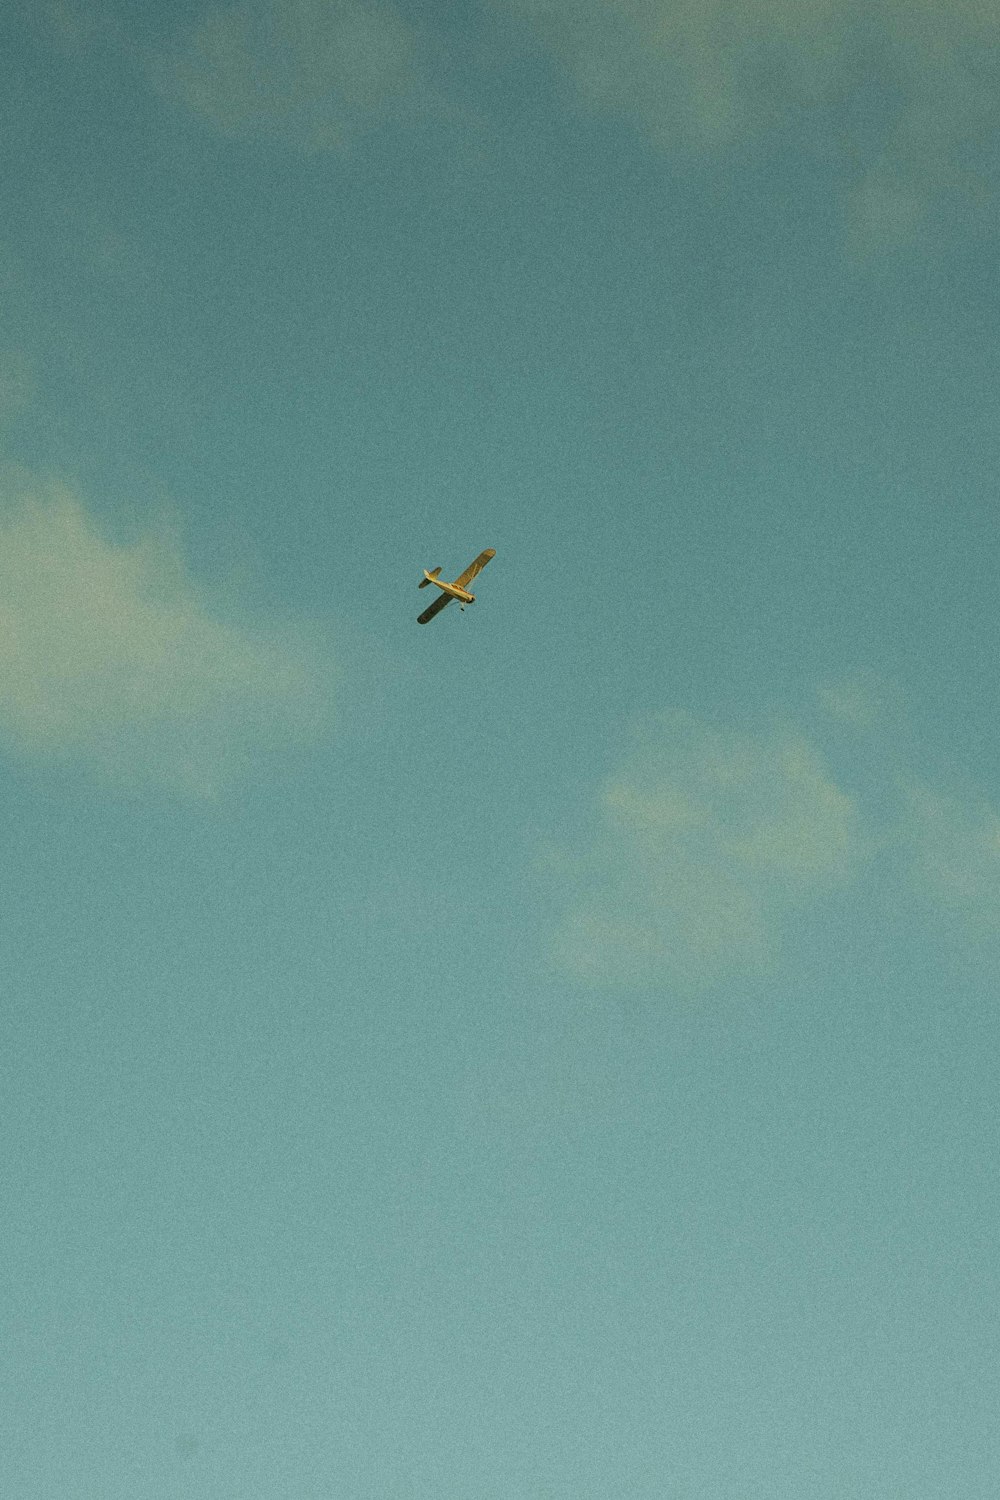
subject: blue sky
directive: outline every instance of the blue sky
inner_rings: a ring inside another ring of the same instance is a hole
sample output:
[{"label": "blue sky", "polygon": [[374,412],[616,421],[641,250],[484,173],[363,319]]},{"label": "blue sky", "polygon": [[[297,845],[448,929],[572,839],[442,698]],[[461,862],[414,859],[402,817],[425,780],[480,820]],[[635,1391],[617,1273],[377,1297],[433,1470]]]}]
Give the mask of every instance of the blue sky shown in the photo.
[{"label": "blue sky", "polygon": [[[232,6],[24,1],[2,19],[4,219],[0,243],[0,727],[7,855],[0,873],[4,1183],[2,1491],[23,1500],[482,1498],[486,1500],[919,1500],[996,1494],[1000,826],[996,624],[998,20],[973,0],[895,0],[873,14],[856,3],[490,0],[464,7],[342,0],[245,0]],[[417,628],[421,568],[457,573],[484,546],[498,549],[471,609]]]}]

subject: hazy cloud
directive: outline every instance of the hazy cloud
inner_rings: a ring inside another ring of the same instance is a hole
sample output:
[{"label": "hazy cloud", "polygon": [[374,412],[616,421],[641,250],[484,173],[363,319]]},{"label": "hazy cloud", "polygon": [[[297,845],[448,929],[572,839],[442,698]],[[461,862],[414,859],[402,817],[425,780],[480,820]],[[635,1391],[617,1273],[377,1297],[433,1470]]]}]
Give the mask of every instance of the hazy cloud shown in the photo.
[{"label": "hazy cloud", "polygon": [[0,421],[24,410],[34,398],[36,386],[34,363],[21,350],[0,348]]},{"label": "hazy cloud", "polygon": [[108,27],[107,18],[76,0],[38,0],[30,7],[37,25],[46,27],[55,40],[66,50],[81,51],[98,35],[102,34]]},{"label": "hazy cloud", "polygon": [[7,474],[0,485],[0,737],[19,752],[87,760],[131,787],[155,782],[195,795],[209,795],[260,753],[277,750],[317,731],[329,716],[330,672],[317,642],[281,623],[240,623],[212,605],[190,576],[176,542],[163,533],[126,545],[107,540],[71,487]]},{"label": "hazy cloud", "polygon": [[936,194],[981,184],[973,154],[995,142],[1000,124],[1000,8],[974,0],[889,0],[876,7],[854,0],[688,0],[496,0],[523,19],[540,41],[556,55],[585,103],[630,118],[656,146],[673,151],[721,151],[749,138],[786,128],[824,154],[837,153],[845,164],[848,231],[852,248],[860,252],[911,234]]},{"label": "hazy cloud", "polygon": [[906,704],[896,685],[868,669],[850,676],[822,684],[817,691],[817,700],[823,711],[833,719],[867,737],[892,734],[906,719]]},{"label": "hazy cloud", "polygon": [[604,784],[597,798],[595,834],[582,855],[556,854],[549,863],[571,898],[555,942],[558,963],[579,977],[604,982],[638,984],[664,980],[689,988],[710,981],[733,969],[765,967],[779,944],[784,917],[802,903],[850,880],[870,857],[870,845],[853,799],[835,783],[816,749],[799,733],[782,729],[761,737],[714,728],[682,713],[655,719],[624,763]]},{"label": "hazy cloud", "polygon": [[557,965],[576,978],[619,987],[658,983],[689,991],[737,972],[762,972],[777,959],[791,918],[838,892],[882,901],[887,922],[902,909],[923,912],[944,939],[1000,937],[1000,809],[979,790],[916,774],[911,765],[899,693],[870,674],[820,690],[838,760],[851,770],[833,775],[822,724],[810,734],[788,726],[758,735],[712,726],[679,712],[652,719],[621,764],[601,786],[587,815],[591,832],[572,849],[565,843],[547,853],[546,868],[562,910],[553,942]]},{"label": "hazy cloud", "polygon": [[943,790],[912,780],[900,784],[904,810],[900,832],[917,894],[936,912],[959,922],[968,936],[995,939],[1000,933],[1000,810],[980,795]]},{"label": "hazy cloud", "polygon": [[230,135],[279,133],[309,150],[334,149],[394,109],[413,103],[423,93],[415,37],[409,24],[390,6],[357,0],[246,0],[238,5],[208,9],[176,57],[160,69],[162,83],[196,113]]}]

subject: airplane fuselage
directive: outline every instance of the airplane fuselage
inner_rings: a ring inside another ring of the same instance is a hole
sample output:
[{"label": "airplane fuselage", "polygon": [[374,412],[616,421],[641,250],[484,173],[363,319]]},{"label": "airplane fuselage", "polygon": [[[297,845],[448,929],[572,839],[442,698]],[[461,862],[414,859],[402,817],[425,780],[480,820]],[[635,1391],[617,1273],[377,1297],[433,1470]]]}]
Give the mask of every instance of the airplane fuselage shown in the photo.
[{"label": "airplane fuselage", "polygon": [[427,582],[435,585],[445,594],[466,604],[475,602],[475,596],[455,583],[449,582],[431,575],[428,571],[424,569],[424,575]]}]

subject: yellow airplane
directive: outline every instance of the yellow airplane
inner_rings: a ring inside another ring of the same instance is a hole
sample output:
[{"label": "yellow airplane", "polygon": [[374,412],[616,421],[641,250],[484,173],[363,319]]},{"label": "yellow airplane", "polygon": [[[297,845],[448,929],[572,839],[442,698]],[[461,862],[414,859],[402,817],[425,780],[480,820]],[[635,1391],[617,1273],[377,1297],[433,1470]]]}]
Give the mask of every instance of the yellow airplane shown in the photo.
[{"label": "yellow airplane", "polygon": [[417,619],[417,623],[426,624],[454,599],[459,601],[462,609],[468,604],[475,602],[475,596],[467,590],[466,586],[486,565],[495,555],[495,549],[489,548],[482,552],[459,576],[454,582],[450,583],[440,579],[441,566],[430,571],[424,570],[424,576],[417,587],[423,588],[430,584],[437,586],[442,592]]}]

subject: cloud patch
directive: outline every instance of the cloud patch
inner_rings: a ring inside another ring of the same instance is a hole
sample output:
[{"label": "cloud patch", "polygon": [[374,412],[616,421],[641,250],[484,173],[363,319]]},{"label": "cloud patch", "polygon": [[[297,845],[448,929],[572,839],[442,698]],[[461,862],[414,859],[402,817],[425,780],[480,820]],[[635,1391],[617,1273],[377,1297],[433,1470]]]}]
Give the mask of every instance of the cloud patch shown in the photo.
[{"label": "cloud patch", "polygon": [[391,6],[358,0],[247,0],[236,5],[208,9],[175,58],[159,68],[162,85],[196,114],[231,136],[278,135],[312,151],[341,148],[360,132],[415,101],[423,92],[414,31]]},{"label": "cloud patch", "polygon": [[909,779],[900,784],[903,809],[900,832],[916,892],[929,909],[958,923],[965,936],[975,939],[995,939],[1000,932],[1000,809],[976,794],[961,795]]},{"label": "cloud patch", "polygon": [[676,152],[713,153],[786,129],[827,156],[840,155],[848,173],[844,200],[852,249],[862,252],[911,236],[936,196],[970,187],[980,192],[984,181],[974,158],[996,144],[1000,123],[1000,10],[979,0],[888,0],[876,7],[854,0],[630,0],[496,0],[515,14],[558,60],[585,105],[631,120],[655,147]]},{"label": "cloud patch", "polygon": [[0,741],[21,754],[86,762],[131,788],[159,785],[184,794],[211,795],[257,759],[319,732],[330,717],[330,670],[318,643],[286,624],[237,621],[213,605],[191,577],[175,540],[155,533],[127,546],[106,539],[75,491],[65,484],[7,475],[0,487]]},{"label": "cloud patch", "polygon": [[810,733],[784,724],[763,735],[714,726],[682,713],[663,714],[648,721],[619,766],[605,779],[588,810],[589,835],[549,850],[543,862],[560,910],[551,947],[557,967],[576,980],[612,987],[666,986],[689,993],[737,973],[761,975],[779,960],[791,924],[835,898],[879,904],[884,922],[914,917],[947,944],[995,943],[1000,935],[1000,809],[984,794],[942,774],[933,779],[914,771],[898,694],[870,674],[822,689],[817,697],[824,716]]},{"label": "cloud patch", "polygon": [[29,406],[34,398],[36,387],[35,369],[32,361],[22,351],[12,348],[0,348],[0,420],[15,416]]},{"label": "cloud patch", "polygon": [[549,864],[566,889],[576,890],[554,940],[557,963],[576,977],[602,983],[640,985],[667,980],[687,989],[711,982],[734,969],[762,971],[770,963],[779,944],[785,919],[800,905],[849,882],[871,857],[871,844],[854,800],[834,781],[815,748],[798,732],[781,729],[760,737],[708,726],[685,713],[661,715],[644,730],[639,744],[598,792],[595,831],[590,847],[579,856],[555,855]]}]

